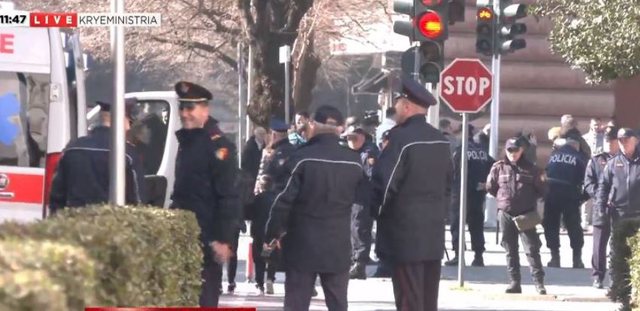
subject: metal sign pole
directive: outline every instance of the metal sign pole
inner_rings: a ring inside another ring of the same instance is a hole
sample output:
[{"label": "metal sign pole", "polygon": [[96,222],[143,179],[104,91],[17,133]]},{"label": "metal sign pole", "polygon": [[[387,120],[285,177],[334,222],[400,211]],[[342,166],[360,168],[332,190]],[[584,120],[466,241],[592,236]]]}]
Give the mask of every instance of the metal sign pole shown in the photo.
[{"label": "metal sign pole", "polygon": [[[112,47],[112,55],[114,62],[114,97],[113,106],[111,110],[111,141],[110,164],[110,204],[117,206],[125,206],[125,138],[125,103],[124,99],[125,89],[125,73],[124,26],[115,26],[115,43]],[[116,9],[116,13],[120,14],[124,13],[124,0],[117,0],[115,5]]]},{"label": "metal sign pole", "polygon": [[237,48],[238,70],[238,120],[237,143],[237,151],[238,167],[241,168],[242,158],[243,134],[243,122],[245,117],[244,108],[245,100],[244,102],[243,81],[243,74],[244,68],[243,63],[242,50],[243,48],[242,43],[238,43]]},{"label": "metal sign pole", "polygon": [[285,121],[288,125],[290,122],[290,106],[291,94],[290,71],[291,53],[290,46],[286,45],[280,48],[280,63],[284,63],[285,77]]},{"label": "metal sign pole", "polygon": [[[497,39],[497,33],[493,33],[494,50],[493,48],[494,54],[492,58],[492,74],[493,78],[492,85],[493,89],[492,90],[491,115],[490,128],[490,143],[489,152],[490,156],[497,160],[499,152],[499,122],[500,100],[500,88],[501,56],[495,45]],[[496,242],[499,231],[497,221],[497,205],[494,197],[487,196],[485,215],[485,223],[487,227],[496,227]],[[494,13],[497,19],[500,17],[500,0],[494,0],[493,3]]]},{"label": "metal sign pole", "polygon": [[458,281],[460,287],[464,287],[465,247],[465,236],[467,192],[467,180],[468,174],[467,170],[468,136],[468,113],[462,113],[462,134],[461,161],[460,165],[461,169],[460,199],[459,214],[459,232],[458,259],[459,257],[458,266]]}]

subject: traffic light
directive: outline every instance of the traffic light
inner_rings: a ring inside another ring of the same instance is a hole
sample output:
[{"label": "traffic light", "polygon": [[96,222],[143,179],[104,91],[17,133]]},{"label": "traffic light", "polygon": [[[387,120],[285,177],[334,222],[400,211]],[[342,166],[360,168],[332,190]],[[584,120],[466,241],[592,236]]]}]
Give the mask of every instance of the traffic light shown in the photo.
[{"label": "traffic light", "polygon": [[408,15],[412,21],[395,21],[393,26],[394,32],[409,37],[411,41],[417,41],[422,42],[432,40],[445,40],[448,36],[449,10],[449,0],[394,0],[393,8],[396,13]]},{"label": "traffic light", "polygon": [[440,73],[444,66],[444,41],[426,41],[421,43],[419,50],[421,57],[421,61],[419,71],[422,81],[426,83],[440,83]]},{"label": "traffic light", "polygon": [[494,53],[494,37],[496,34],[495,30],[496,22],[496,18],[490,2],[486,2],[481,4],[478,1],[478,7],[476,16],[477,22],[476,32],[477,36],[476,41],[476,52],[488,56],[492,56]]},{"label": "traffic light", "polygon": [[393,6],[393,10],[397,13],[409,15],[410,19],[409,21],[404,20],[402,21],[394,21],[393,28],[394,32],[405,36],[409,37],[410,41],[415,41],[415,36],[416,30],[413,23],[413,19],[415,15],[415,11],[414,0],[394,0]]},{"label": "traffic light", "polygon": [[415,16],[416,26],[418,30],[416,33],[416,41],[423,42],[433,40],[446,40],[448,37],[449,11],[449,0],[414,0],[415,10]]},{"label": "traffic light", "polygon": [[498,40],[496,48],[499,53],[509,53],[526,47],[526,41],[522,38],[517,38],[517,36],[526,33],[527,29],[526,24],[517,22],[518,20],[527,16],[527,8],[525,4],[512,4],[512,2],[508,0],[504,0],[500,2],[500,16],[497,31]]}]

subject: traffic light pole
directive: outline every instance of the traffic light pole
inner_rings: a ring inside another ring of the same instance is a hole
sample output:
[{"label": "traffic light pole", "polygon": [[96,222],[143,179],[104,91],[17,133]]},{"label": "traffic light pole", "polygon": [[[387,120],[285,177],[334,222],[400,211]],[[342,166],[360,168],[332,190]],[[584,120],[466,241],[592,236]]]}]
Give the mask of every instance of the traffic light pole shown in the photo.
[{"label": "traffic light pole", "polygon": [[[491,114],[490,123],[490,143],[489,152],[490,156],[497,160],[499,153],[499,128],[500,94],[501,57],[500,52],[496,47],[497,33],[494,32],[494,44],[492,60],[492,76],[493,74],[492,88]],[[497,222],[497,206],[495,198],[487,196],[485,216],[487,227],[493,227],[496,223],[496,243],[498,243],[497,239],[499,232],[499,228]],[[494,0],[493,3],[495,14],[498,14],[497,18],[499,18],[500,10],[500,0]]]},{"label": "traffic light pole", "polygon": [[461,171],[459,218],[459,227],[458,234],[459,232],[458,259],[458,283],[459,287],[464,287],[465,247],[466,249],[465,235],[467,194],[467,162],[468,158],[467,154],[468,148],[468,137],[469,133],[468,118],[468,113],[462,113],[462,127],[461,150],[460,165]]}]

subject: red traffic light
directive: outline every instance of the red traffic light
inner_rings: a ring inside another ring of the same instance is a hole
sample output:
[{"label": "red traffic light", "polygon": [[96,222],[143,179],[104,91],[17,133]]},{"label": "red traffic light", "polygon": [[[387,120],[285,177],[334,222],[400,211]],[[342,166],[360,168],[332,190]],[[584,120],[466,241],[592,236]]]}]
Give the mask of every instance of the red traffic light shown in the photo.
[{"label": "red traffic light", "polygon": [[439,38],[442,34],[444,30],[444,26],[442,23],[441,17],[436,12],[432,11],[428,11],[419,17],[418,24],[418,28],[421,34],[427,38],[434,40]]},{"label": "red traffic light", "polygon": [[492,8],[484,7],[479,9],[478,8],[477,15],[478,20],[480,20],[489,21],[493,19],[494,15]]}]

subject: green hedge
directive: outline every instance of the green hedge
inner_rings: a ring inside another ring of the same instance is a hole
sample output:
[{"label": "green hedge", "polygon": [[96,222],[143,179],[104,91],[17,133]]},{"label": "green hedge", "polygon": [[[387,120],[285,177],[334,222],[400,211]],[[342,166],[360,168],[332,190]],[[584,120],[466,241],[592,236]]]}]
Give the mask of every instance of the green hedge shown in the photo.
[{"label": "green hedge", "polygon": [[[615,228],[612,235],[611,245],[612,249],[612,256],[610,260],[612,285],[608,293],[609,298],[614,301],[622,303],[622,310],[631,310],[633,307],[631,296],[632,292],[632,275],[638,275],[640,267],[640,249],[638,233],[638,229],[640,229],[640,218],[624,219],[616,224]],[[635,279],[636,285],[640,284],[640,279]],[[632,258],[632,250],[634,255]]]},{"label": "green hedge", "polygon": [[194,213],[146,207],[111,208],[105,205],[85,208],[65,210],[51,219],[27,225],[8,223],[0,225],[0,238],[47,240],[51,239],[60,242],[82,247],[94,261],[98,286],[95,295],[97,304],[105,306],[184,306],[197,305],[201,283],[200,274],[202,259],[202,252],[198,237],[199,229]]},{"label": "green hedge", "polygon": [[[44,304],[48,307],[41,310],[51,310],[47,305],[52,305],[57,311],[59,306],[63,306],[62,310],[83,310],[84,306],[95,304],[96,280],[94,270],[94,263],[81,248],[47,241],[43,242],[16,240],[0,241],[0,285],[0,311],[5,307],[11,310],[19,310],[30,309],[26,306]],[[40,287],[37,282],[42,282],[44,286]]]}]

